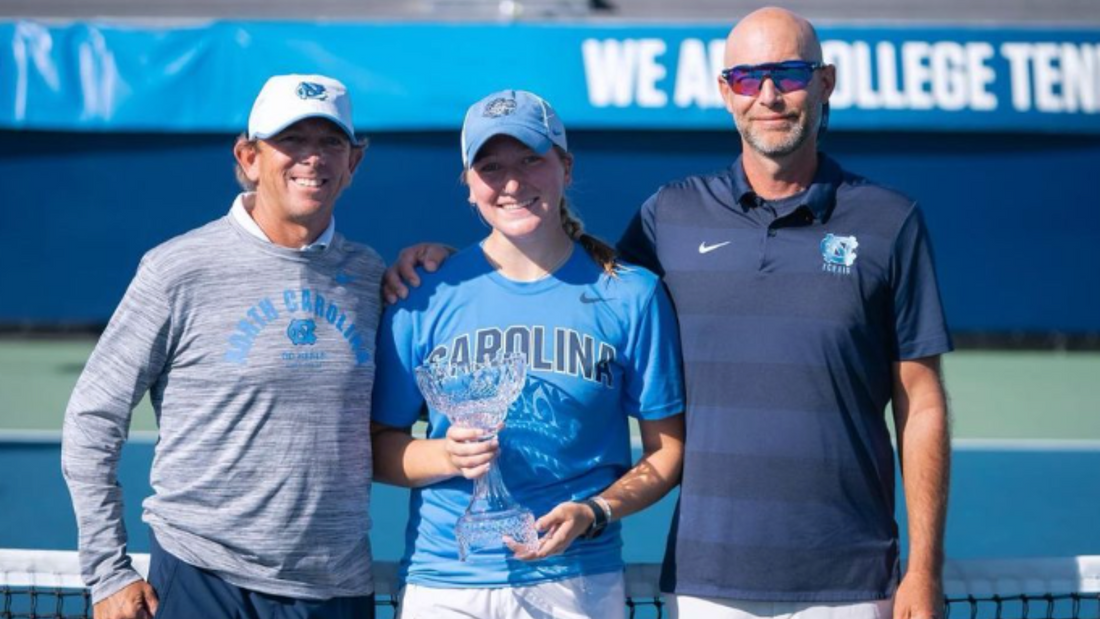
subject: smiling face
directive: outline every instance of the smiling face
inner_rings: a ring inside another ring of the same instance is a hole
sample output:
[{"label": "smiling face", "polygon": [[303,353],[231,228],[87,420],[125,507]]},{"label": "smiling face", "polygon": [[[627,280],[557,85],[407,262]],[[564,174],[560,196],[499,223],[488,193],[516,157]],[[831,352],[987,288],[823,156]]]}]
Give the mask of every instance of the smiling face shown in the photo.
[{"label": "smiling face", "polygon": [[268,139],[260,140],[254,144],[240,142],[234,151],[246,177],[256,185],[256,209],[263,217],[313,228],[328,226],[337,197],[350,183],[354,171],[362,156],[362,149],[353,147],[347,135],[330,121],[319,118],[310,118],[295,123]]},{"label": "smiling face", "polygon": [[[727,108],[731,114],[742,137],[744,149],[772,158],[781,158],[805,148],[816,150],[816,133],[821,120],[821,107],[831,93],[835,80],[834,68],[830,66],[817,70],[806,89],[781,93],[770,78],[764,81],[757,96],[736,95],[724,80],[719,79],[719,87]],[[821,47],[809,22],[781,9],[762,9],[745,18],[731,32],[727,40],[725,63],[727,67],[773,63],[794,60],[821,61]]]},{"label": "smiling face", "polygon": [[476,205],[482,217],[493,229],[495,234],[500,234],[514,241],[548,239],[563,233],[560,206],[565,187],[571,182],[572,157],[552,148],[542,156],[512,136],[498,135],[485,143],[476,156],[474,162],[466,172],[466,178],[470,191],[470,201]]}]

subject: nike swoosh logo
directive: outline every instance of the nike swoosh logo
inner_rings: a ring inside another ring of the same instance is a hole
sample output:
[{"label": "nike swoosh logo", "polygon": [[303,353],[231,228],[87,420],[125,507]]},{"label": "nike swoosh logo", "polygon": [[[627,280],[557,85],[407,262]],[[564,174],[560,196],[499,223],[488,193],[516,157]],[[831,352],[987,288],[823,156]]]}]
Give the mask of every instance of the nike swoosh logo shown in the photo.
[{"label": "nike swoosh logo", "polygon": [[701,254],[705,254],[725,246],[731,243],[731,241],[727,241],[725,242],[719,243],[712,245],[707,245],[706,242],[701,242],[697,251]]},{"label": "nike swoosh logo", "polygon": [[606,298],[598,297],[589,297],[586,293],[582,292],[580,296],[580,300],[582,303],[589,304],[600,302],[605,302],[611,300]]}]

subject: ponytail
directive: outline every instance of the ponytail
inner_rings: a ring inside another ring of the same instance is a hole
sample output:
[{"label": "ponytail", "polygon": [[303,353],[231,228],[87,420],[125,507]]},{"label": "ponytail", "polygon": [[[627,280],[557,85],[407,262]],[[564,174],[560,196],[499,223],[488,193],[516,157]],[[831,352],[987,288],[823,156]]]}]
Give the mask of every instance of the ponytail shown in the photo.
[{"label": "ponytail", "polygon": [[619,266],[615,249],[598,238],[585,232],[581,221],[571,210],[566,199],[562,197],[560,204],[560,216],[563,228],[569,238],[579,243],[594,261],[601,266],[604,272],[611,277],[617,277],[617,270]]}]

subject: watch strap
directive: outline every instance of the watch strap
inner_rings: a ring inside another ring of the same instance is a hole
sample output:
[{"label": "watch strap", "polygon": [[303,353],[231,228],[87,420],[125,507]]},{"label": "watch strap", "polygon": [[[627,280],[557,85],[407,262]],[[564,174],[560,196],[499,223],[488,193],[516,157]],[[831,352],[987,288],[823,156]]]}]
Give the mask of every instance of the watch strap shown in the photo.
[{"label": "watch strap", "polygon": [[577,502],[586,505],[593,511],[594,517],[594,521],[581,536],[586,539],[595,539],[602,533],[609,523],[611,519],[611,511],[610,506],[606,500],[597,495]]}]

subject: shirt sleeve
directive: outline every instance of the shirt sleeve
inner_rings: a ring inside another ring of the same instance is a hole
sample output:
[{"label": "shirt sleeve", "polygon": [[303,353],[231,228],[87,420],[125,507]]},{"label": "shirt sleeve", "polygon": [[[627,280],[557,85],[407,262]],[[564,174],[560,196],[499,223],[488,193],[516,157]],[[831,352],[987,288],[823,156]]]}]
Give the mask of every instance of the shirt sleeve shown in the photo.
[{"label": "shirt sleeve", "polygon": [[408,301],[387,307],[383,315],[378,335],[376,372],[372,398],[372,418],[376,422],[395,427],[411,427],[416,421],[425,402],[416,384],[415,369],[420,363],[415,347],[416,334],[414,313],[405,307]]},{"label": "shirt sleeve", "polygon": [[617,250],[625,261],[645,267],[660,276],[664,275],[657,252],[656,231],[656,212],[660,191],[651,196],[642,206],[632,219],[618,243]]},{"label": "shirt sleeve", "polygon": [[645,420],[660,419],[683,412],[684,408],[681,350],[677,322],[666,291],[660,282],[654,282],[655,289],[643,309],[637,322],[629,357],[625,360],[624,399],[624,408],[630,415]]},{"label": "shirt sleeve", "polygon": [[171,313],[158,276],[146,257],[94,350],[77,383],[66,410],[62,436],[62,471],[68,485],[79,530],[79,554],[82,577],[91,590],[94,604],[142,577],[133,569],[126,547],[127,535],[123,519],[122,491],[117,478],[118,461],[129,430],[132,411],[149,389],[165,373],[168,356]]},{"label": "shirt sleeve", "polygon": [[919,207],[915,205],[903,224],[894,243],[891,264],[897,360],[909,360],[936,355],[951,351],[953,347],[942,304],[935,271],[933,254],[927,230]]}]

